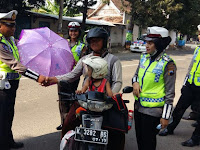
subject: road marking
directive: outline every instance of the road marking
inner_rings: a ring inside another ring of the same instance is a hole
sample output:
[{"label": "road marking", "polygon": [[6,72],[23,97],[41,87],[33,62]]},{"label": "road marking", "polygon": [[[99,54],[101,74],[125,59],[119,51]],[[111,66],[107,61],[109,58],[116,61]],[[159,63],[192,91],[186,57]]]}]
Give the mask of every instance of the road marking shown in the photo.
[{"label": "road marking", "polygon": [[134,64],[130,65],[122,65],[122,67],[126,67],[137,66],[139,64]]}]

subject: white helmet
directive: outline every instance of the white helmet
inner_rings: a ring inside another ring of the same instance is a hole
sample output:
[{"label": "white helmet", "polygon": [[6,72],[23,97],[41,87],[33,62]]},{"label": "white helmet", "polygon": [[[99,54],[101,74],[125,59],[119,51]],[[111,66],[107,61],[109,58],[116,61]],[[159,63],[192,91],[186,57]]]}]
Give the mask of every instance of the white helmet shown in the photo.
[{"label": "white helmet", "polygon": [[69,30],[78,30],[80,28],[80,24],[77,22],[70,22],[68,25]]},{"label": "white helmet", "polygon": [[197,26],[198,30],[199,32],[200,30],[200,25]]},{"label": "white helmet", "polygon": [[92,73],[92,77],[95,79],[100,79],[105,78],[106,74],[107,76],[108,70],[108,66],[106,61],[100,57],[98,56],[94,56],[87,58],[84,60],[83,59],[83,63],[87,64],[89,66],[93,69]]},{"label": "white helmet", "polygon": [[146,41],[150,41],[156,38],[164,38],[170,36],[168,34],[168,30],[166,28],[155,26],[151,27],[148,27],[147,30],[147,35],[145,39]]}]

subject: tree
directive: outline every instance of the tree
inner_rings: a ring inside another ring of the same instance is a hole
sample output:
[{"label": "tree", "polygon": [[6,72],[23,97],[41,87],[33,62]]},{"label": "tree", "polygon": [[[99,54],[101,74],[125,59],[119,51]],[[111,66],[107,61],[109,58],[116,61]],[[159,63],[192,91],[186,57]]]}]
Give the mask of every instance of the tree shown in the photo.
[{"label": "tree", "polygon": [[38,6],[45,3],[45,0],[25,0],[27,1],[21,0],[1,0],[0,3],[0,8],[1,12],[7,12],[14,9],[18,11],[19,13],[23,13],[25,9],[26,10],[30,10],[30,9],[34,7],[32,6]]},{"label": "tree", "polygon": [[161,0],[163,1],[157,0],[125,0],[128,1],[132,6],[130,15],[134,18],[134,23],[138,25],[142,28],[146,28],[148,26],[154,26],[156,25],[165,27],[170,30],[175,30],[184,34],[190,34],[196,31],[196,26],[197,26],[200,15],[200,1],[192,0]]}]

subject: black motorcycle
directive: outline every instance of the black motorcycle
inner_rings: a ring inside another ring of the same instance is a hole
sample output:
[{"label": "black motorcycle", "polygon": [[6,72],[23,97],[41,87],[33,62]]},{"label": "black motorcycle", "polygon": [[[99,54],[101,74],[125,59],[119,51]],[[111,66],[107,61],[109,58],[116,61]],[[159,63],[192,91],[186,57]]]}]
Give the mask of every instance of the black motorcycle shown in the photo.
[{"label": "black motorcycle", "polygon": [[[62,100],[65,100],[78,101],[78,102],[82,108],[83,107],[86,111],[82,111],[80,117],[82,121],[82,124],[78,127],[76,127],[75,131],[71,130],[66,133],[62,139],[60,145],[60,150],[105,150],[107,149],[108,139],[108,130],[102,129],[102,125],[104,124],[104,118],[105,112],[113,108],[113,106],[116,102],[110,97],[106,97],[104,93],[102,93],[94,91],[89,91],[89,92],[82,94],[67,93],[59,92],[59,94],[63,96]],[[132,92],[133,88],[131,87],[126,87],[123,89],[123,93],[128,93]],[[127,100],[122,100],[126,103],[130,101]]]}]

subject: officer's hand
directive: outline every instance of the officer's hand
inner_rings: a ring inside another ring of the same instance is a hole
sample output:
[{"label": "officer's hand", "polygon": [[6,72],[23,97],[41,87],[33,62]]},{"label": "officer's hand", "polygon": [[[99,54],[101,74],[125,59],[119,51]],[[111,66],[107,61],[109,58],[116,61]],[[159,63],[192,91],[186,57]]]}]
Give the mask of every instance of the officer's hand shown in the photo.
[{"label": "officer's hand", "polygon": [[45,83],[45,79],[46,77],[42,75],[39,75],[37,82],[41,84],[41,85]]},{"label": "officer's hand", "polygon": [[55,77],[46,77],[45,80],[45,82],[43,86],[47,86],[51,85],[56,84],[58,83],[58,79]]},{"label": "officer's hand", "polygon": [[162,118],[161,117],[160,122],[162,126],[162,129],[167,127],[169,122],[170,121]]},{"label": "officer's hand", "polygon": [[140,97],[140,92],[142,91],[138,82],[134,82],[133,85],[133,93],[136,97]]}]

